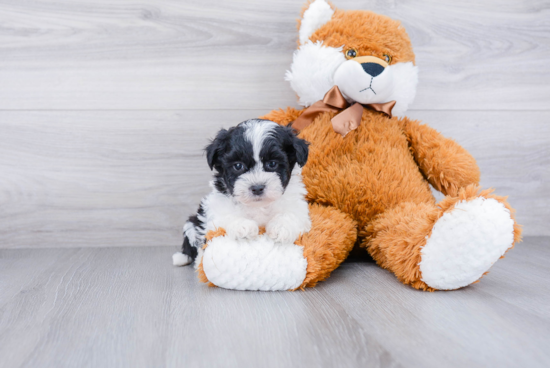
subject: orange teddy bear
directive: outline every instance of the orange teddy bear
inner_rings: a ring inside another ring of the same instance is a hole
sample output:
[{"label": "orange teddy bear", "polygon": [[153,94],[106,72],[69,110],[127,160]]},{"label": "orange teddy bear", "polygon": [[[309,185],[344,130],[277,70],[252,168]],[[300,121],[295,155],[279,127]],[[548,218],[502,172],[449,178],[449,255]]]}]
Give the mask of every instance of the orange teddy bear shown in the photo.
[{"label": "orange teddy bear", "polygon": [[[307,265],[305,277],[299,288],[309,287],[326,278],[348,255],[354,245],[366,249],[378,264],[394,273],[401,282],[421,290],[447,290],[460,288],[478,281],[500,257],[521,240],[521,228],[514,220],[513,210],[505,199],[479,187],[480,174],[474,158],[456,142],[446,138],[433,129],[403,116],[415,95],[417,79],[414,53],[407,33],[398,21],[367,11],[342,11],[323,0],[316,0],[306,5],[299,23],[299,48],[295,51],[292,65],[286,76],[304,109],[275,110],[263,117],[284,125],[290,124],[300,132],[300,137],[311,143],[308,162],[303,169],[303,180],[308,192],[312,230],[298,239],[296,244],[302,246]],[[437,204],[428,184],[447,196]],[[203,271],[202,281],[208,281]]]}]

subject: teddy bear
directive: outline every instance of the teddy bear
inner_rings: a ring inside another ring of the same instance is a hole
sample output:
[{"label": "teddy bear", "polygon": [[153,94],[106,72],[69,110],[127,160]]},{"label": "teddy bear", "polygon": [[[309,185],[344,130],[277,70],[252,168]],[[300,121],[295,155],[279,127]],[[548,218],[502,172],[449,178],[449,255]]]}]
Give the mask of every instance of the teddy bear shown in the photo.
[{"label": "teddy bear", "polygon": [[[286,267],[295,270],[293,281],[281,288],[296,289],[314,286],[328,277],[346,258],[354,246],[369,253],[379,266],[391,271],[399,281],[416,289],[428,291],[458,289],[479,281],[489,268],[521,239],[521,227],[515,220],[513,210],[505,198],[479,186],[480,172],[475,160],[463,147],[428,126],[404,116],[415,96],[418,72],[410,39],[401,23],[388,17],[364,10],[340,10],[324,0],[315,0],[306,4],[298,24],[298,46],[286,76],[303,109],[287,108],[272,111],[261,118],[292,126],[309,144],[309,160],[302,170],[303,181],[307,190],[312,229],[287,247],[297,246],[301,252]],[[247,268],[241,263],[216,272],[217,279],[230,278]],[[223,249],[223,228],[216,234],[209,234],[205,257],[212,243]],[[198,267],[201,281],[212,283],[202,261]],[[282,260],[277,270],[266,274],[268,279],[287,272]],[[429,185],[446,196],[437,204]],[[269,243],[269,258],[281,250]]]}]

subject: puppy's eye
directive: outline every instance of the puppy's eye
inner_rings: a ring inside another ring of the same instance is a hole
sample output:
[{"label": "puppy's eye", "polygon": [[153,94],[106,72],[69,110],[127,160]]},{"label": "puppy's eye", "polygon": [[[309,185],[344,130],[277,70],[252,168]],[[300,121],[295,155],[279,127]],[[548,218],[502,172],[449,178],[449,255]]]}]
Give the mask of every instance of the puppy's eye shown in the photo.
[{"label": "puppy's eye", "polygon": [[345,56],[347,59],[351,59],[356,57],[357,55],[357,51],[355,49],[351,48],[345,51]]},{"label": "puppy's eye", "polygon": [[243,171],[244,169],[244,165],[242,163],[238,162],[233,165],[233,169],[238,172]]},{"label": "puppy's eye", "polygon": [[389,64],[391,63],[392,59],[393,58],[389,55],[387,54],[382,55],[384,56],[384,60]]},{"label": "puppy's eye", "polygon": [[277,168],[278,164],[276,161],[268,161],[266,165],[268,169],[269,169],[273,170]]}]

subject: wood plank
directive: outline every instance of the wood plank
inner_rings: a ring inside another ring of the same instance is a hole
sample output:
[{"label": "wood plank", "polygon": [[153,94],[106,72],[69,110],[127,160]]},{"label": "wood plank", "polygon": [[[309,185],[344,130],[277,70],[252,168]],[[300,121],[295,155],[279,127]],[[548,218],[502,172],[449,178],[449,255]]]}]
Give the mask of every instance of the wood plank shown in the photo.
[{"label": "wood plank", "polygon": [[[0,356],[5,367],[149,367],[158,366],[181,367],[287,367],[291,366],[312,367],[395,367],[399,366],[387,352],[343,310],[321,291],[313,290],[308,293],[235,292],[207,287],[199,283],[193,268],[174,268],[170,262],[171,247],[143,247],[139,248],[105,248],[26,250],[0,250],[0,281],[8,280],[19,287],[18,291],[0,289]],[[44,268],[34,268],[30,265],[56,256],[59,261]],[[25,268],[4,268],[12,262],[25,263]]]},{"label": "wood plank", "polygon": [[[304,292],[242,292],[211,288],[199,283],[193,268],[174,268],[170,264],[171,247],[151,247],[0,250],[0,365],[8,367],[149,367],[154,366],[185,367],[366,367],[487,367],[547,367],[550,363],[549,315],[541,313],[550,304],[550,295],[543,286],[550,274],[545,262],[550,256],[547,238],[527,238],[524,245],[510,252],[480,283],[458,291],[429,293],[416,291],[399,283],[393,275],[371,263],[345,263],[326,281]],[[530,306],[518,304],[518,300],[525,297]]]},{"label": "wood plank", "polygon": [[[207,183],[212,178],[201,150],[221,126],[228,127],[248,118],[258,116],[266,112],[259,110],[245,111],[223,110],[219,111],[126,111],[0,112],[0,206],[0,248],[100,246],[180,245],[183,220],[195,211],[201,197],[209,191]],[[550,235],[547,224],[550,220],[549,207],[545,199],[550,190],[550,112],[431,112],[415,112],[411,117],[420,118],[461,143],[476,157],[482,170],[482,186],[497,188],[497,193],[510,196],[509,201],[517,210],[518,221],[525,226],[525,235]]]},{"label": "wood plank", "polygon": [[[492,296],[521,308],[530,313],[548,320],[550,319],[550,312],[548,296],[550,295],[550,284],[548,280],[548,265],[550,261],[550,252],[548,251],[549,241],[548,237],[528,237],[524,243],[517,245],[495,269],[491,271],[490,276],[483,279],[483,286],[480,290]],[[533,249],[536,249],[536,256],[533,256]],[[516,272],[521,268],[526,272]]]},{"label": "wood plank", "polygon": [[[547,367],[550,363],[550,354],[547,348],[550,343],[550,321],[547,314],[538,313],[550,304],[550,295],[544,291],[550,273],[546,264],[533,264],[517,262],[518,258],[545,259],[549,258],[548,237],[533,241],[528,237],[523,245],[509,252],[506,258],[499,261],[480,283],[456,291],[427,293],[414,290],[399,283],[392,274],[371,263],[351,263],[342,268],[323,285],[324,289],[339,304],[366,330],[372,333],[384,348],[411,367],[445,367],[449,366],[466,367]],[[525,295],[532,306],[518,305],[518,300]],[[539,336],[540,340],[533,343],[533,336]],[[523,288],[526,292],[517,294],[518,290]]]},{"label": "wood plank", "polygon": [[[294,23],[304,2],[291,0],[273,0],[260,2],[203,0],[199,1],[145,0],[138,3],[128,0],[113,2],[108,0],[39,2],[28,3],[15,0],[3,0],[0,6],[0,109],[269,109],[295,105],[297,100],[282,76],[290,64],[297,34]],[[446,2],[433,0],[411,1],[341,0],[334,3],[343,9],[369,9],[401,20],[411,36],[421,71],[421,81],[414,109],[525,110],[548,110],[550,79],[550,30],[547,21],[550,2],[545,0],[511,2],[506,0]]]}]

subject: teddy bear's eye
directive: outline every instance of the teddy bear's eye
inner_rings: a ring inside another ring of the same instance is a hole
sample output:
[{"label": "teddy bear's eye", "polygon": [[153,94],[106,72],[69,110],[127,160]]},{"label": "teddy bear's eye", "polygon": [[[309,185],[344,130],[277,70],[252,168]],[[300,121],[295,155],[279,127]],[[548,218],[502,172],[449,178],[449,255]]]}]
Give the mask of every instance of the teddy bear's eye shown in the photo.
[{"label": "teddy bear's eye", "polygon": [[393,58],[389,55],[387,54],[382,55],[384,56],[384,60],[389,64],[391,63],[392,59]]},{"label": "teddy bear's eye", "polygon": [[357,51],[355,49],[351,48],[351,49],[346,50],[345,55],[347,59],[351,59],[356,57],[357,55]]}]

